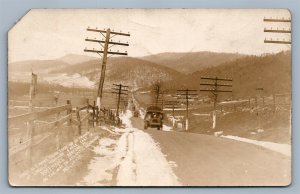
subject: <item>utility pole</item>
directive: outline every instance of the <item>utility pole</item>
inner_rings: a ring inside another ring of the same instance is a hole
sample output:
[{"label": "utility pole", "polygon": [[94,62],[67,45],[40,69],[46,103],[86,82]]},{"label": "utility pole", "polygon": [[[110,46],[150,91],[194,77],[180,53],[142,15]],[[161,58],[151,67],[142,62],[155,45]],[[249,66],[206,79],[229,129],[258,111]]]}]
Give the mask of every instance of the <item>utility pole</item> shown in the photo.
[{"label": "utility pole", "polygon": [[177,94],[183,97],[184,100],[185,98],[186,104],[186,122],[185,129],[188,130],[188,126],[189,122],[188,123],[189,115],[189,103],[191,99],[194,99],[190,96],[194,96],[198,94],[195,93],[197,90],[188,89],[187,87],[187,89],[179,90],[176,91],[180,93]]},{"label": "utility pole", "polygon": [[104,84],[106,67],[107,61],[108,58],[114,55],[127,55],[127,52],[111,51],[110,48],[117,45],[120,46],[129,46],[129,44],[127,43],[116,42],[111,39],[112,38],[117,35],[122,36],[130,36],[130,34],[128,33],[117,32],[113,31],[109,28],[105,30],[93,29],[88,27],[87,30],[88,31],[100,33],[104,38],[105,39],[99,40],[95,38],[94,39],[86,38],[85,41],[90,42],[95,42],[100,44],[102,48],[101,50],[91,49],[84,48],[84,52],[88,52],[97,53],[101,58],[102,56],[102,65],[100,78],[97,95],[97,105],[100,112],[101,104],[101,100],[103,92],[103,88]]},{"label": "utility pole", "polygon": [[[158,106],[159,101],[160,99],[159,100],[160,95],[164,93],[165,91],[162,90],[162,85],[160,81],[158,81],[154,83],[152,87],[153,87],[152,90],[155,96],[154,95],[155,101],[155,106]],[[162,101],[163,103],[163,98]]]},{"label": "utility pole", "polygon": [[175,110],[176,108],[180,108],[180,105],[179,107],[178,102],[173,100],[174,101],[167,101],[165,102],[166,108],[171,108],[172,110],[172,118],[173,116],[172,123],[173,128],[175,124]]},{"label": "utility pole", "polygon": [[111,92],[118,95],[117,108],[116,116],[119,117],[119,108],[121,99],[121,95],[129,95],[125,92],[128,92],[128,86],[127,86],[120,84],[112,84],[116,87],[111,89],[114,91],[113,92]]},{"label": "utility pole", "polygon": [[[270,33],[283,34],[290,34],[291,36],[291,27],[287,28],[289,29],[283,28],[281,28],[281,29],[277,27],[274,29],[272,27],[270,28],[264,28],[264,32],[266,33]],[[264,18],[263,20],[264,22],[281,24],[285,23],[289,24],[290,27],[291,25],[291,20],[289,17],[288,19],[284,18]],[[291,44],[291,37],[290,40],[280,39],[265,38],[264,43],[284,44]]]},{"label": "utility pole", "polygon": [[[26,123],[27,127],[27,136],[29,140],[30,138],[30,146],[28,148],[25,153],[26,153],[27,158],[29,158],[29,163],[31,167],[32,163],[32,145],[34,142],[33,143],[34,129],[34,125],[33,121],[30,121]],[[37,77],[37,75],[33,73],[31,75],[31,83],[29,93],[30,100],[29,101],[29,112],[33,112],[33,101],[36,95]]]},{"label": "utility pole", "polygon": [[[215,129],[216,125],[216,111],[218,99],[218,94],[221,93],[227,93],[232,92],[232,88],[232,84],[231,84],[233,80],[228,78],[208,77],[201,77],[201,80],[208,80],[211,82],[207,83],[200,83],[200,85],[210,87],[207,89],[200,89],[200,91],[209,92],[211,92],[213,95],[214,104],[213,117],[213,123],[212,128]],[[225,90],[221,88],[227,87],[231,89],[231,90]]]},{"label": "utility pole", "polygon": [[258,111],[258,98],[259,98],[263,97],[261,96],[261,92],[265,91],[263,90],[265,89],[261,87],[257,87],[259,88],[256,88],[256,108]]},{"label": "utility pole", "polygon": [[257,87],[259,88],[256,88],[256,97],[255,95],[256,101],[256,114],[257,118],[258,128],[259,130],[261,127],[261,121],[259,111],[259,103],[258,98],[261,98],[261,94],[264,90],[265,89],[261,87]]},{"label": "utility pole", "polygon": [[[165,93],[169,90],[164,90],[162,91],[161,89],[159,94],[158,92],[158,97],[156,101],[156,106],[160,103],[161,104],[161,108],[164,109],[165,103],[165,95],[164,97]],[[160,99],[159,97],[160,95]]]},{"label": "utility pole", "polygon": [[125,98],[121,96],[120,103],[124,104],[123,105],[123,110],[125,110],[128,105],[128,98]]}]

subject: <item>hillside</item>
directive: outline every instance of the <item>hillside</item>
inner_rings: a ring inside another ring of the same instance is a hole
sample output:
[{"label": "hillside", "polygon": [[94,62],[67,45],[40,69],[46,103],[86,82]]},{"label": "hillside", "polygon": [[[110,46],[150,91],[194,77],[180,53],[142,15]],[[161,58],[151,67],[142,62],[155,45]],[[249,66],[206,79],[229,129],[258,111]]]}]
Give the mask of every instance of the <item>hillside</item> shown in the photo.
[{"label": "hillside", "polygon": [[75,64],[81,63],[93,60],[97,60],[98,59],[97,57],[93,57],[84,55],[72,54],[68,54],[58,59],[59,60],[72,65]]},{"label": "hillside", "polygon": [[[200,89],[200,77],[203,76],[215,77],[213,76],[229,77],[233,77],[233,93],[234,97],[254,96],[256,93],[255,88],[260,87],[264,88],[263,96],[274,93],[289,93],[291,89],[291,52],[284,52],[259,56],[246,56],[235,54],[231,54],[204,52],[196,53],[164,53],[153,56],[145,57],[143,59],[150,59],[158,63],[151,62],[140,58],[126,57],[115,57],[109,58],[106,71],[105,87],[110,88],[112,83],[121,83],[129,85],[135,88],[150,86],[155,81],[160,80],[164,81],[169,88],[175,90],[179,88],[186,87],[196,89]],[[90,87],[99,81],[101,66],[101,60],[96,58],[86,56],[70,54],[56,60],[32,61],[26,61],[9,64],[9,74],[10,78],[18,78],[26,72],[30,72],[32,66],[35,73],[48,82],[59,84],[69,87],[75,86]],[[175,70],[176,65],[177,67],[191,68],[187,70],[181,69]],[[202,62],[197,63],[197,56],[202,59]],[[183,74],[190,70],[191,74]],[[190,59],[190,65],[185,66]],[[171,68],[167,64],[174,64]],[[195,72],[191,69],[200,69]],[[21,81],[20,79],[10,79],[12,80]],[[25,80],[30,81],[29,77]]]},{"label": "hillside", "polygon": [[147,56],[142,58],[143,59],[171,68],[178,71],[179,72],[187,74],[192,73],[196,71],[199,71],[208,67],[217,66],[226,62],[234,61],[235,60],[245,56],[245,55],[238,54],[232,53],[220,53],[208,52],[204,51],[206,52],[202,52],[180,53],[162,53],[154,55]]},{"label": "hillside", "polygon": [[281,52],[274,55],[254,56],[248,56],[229,62],[219,65],[219,66],[207,68],[200,71],[195,72],[181,79],[178,83],[181,83],[181,86],[191,88],[200,89],[200,80],[201,76],[212,77],[218,76],[221,77],[228,77],[233,78],[233,97],[241,97],[252,96],[256,95],[256,87],[264,88],[264,91],[260,94],[265,95],[269,95],[275,93],[291,93],[291,52]]},{"label": "hillside", "polygon": [[[148,86],[157,80],[161,80],[165,81],[172,80],[176,80],[180,78],[182,74],[170,68],[166,67],[147,61],[135,58],[129,57],[115,57],[109,59],[106,69],[106,85],[112,84],[112,82],[128,84],[137,87],[141,87]],[[52,71],[51,73],[64,73],[71,74],[78,73],[88,78],[93,81],[98,81],[100,73],[101,67],[101,60],[91,60],[91,61],[75,64],[77,65],[67,66],[61,69]]]},{"label": "hillside", "polygon": [[27,61],[14,62],[9,64],[8,67],[8,71],[11,72],[29,72],[33,71],[37,73],[45,73],[55,69],[59,69],[71,65],[61,60],[25,60]]}]

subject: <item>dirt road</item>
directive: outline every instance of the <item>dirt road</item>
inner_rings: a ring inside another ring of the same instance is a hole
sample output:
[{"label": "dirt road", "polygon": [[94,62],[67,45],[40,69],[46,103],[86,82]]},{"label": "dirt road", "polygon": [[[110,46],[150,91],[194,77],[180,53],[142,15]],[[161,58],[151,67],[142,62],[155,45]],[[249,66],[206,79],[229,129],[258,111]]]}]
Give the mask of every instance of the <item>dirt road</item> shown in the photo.
[{"label": "dirt road", "polygon": [[[276,152],[254,145],[223,138],[206,135],[181,132],[173,132],[159,131],[155,129],[149,129],[144,131],[150,134],[154,140],[159,144],[168,161],[173,161],[176,163],[173,169],[181,184],[185,186],[230,186],[234,185],[247,186],[253,185],[257,186],[286,185],[290,184],[291,162],[291,158]],[[132,123],[133,127],[143,130],[143,119],[137,118],[132,118]]]}]

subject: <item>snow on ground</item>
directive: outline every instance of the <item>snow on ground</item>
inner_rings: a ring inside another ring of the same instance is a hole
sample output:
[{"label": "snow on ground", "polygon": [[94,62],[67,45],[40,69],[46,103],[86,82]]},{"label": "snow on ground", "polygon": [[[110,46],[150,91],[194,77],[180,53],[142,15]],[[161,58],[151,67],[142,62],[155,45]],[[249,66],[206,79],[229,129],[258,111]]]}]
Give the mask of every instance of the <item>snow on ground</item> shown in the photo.
[{"label": "snow on ground", "polygon": [[167,186],[165,185],[173,186],[180,185],[178,180],[172,169],[177,164],[169,164],[165,157],[162,153],[159,146],[153,140],[150,135],[138,129],[132,128],[131,119],[132,115],[131,111],[127,110],[125,114],[120,117],[125,124],[127,128],[126,132],[122,136],[122,137],[126,136],[127,140],[127,153],[124,159],[120,164],[117,179],[117,184],[120,186]]},{"label": "snow on ground", "polygon": [[257,132],[260,133],[264,132],[264,130],[262,129],[257,129]]},{"label": "snow on ground", "polygon": [[[150,135],[140,130],[136,130],[133,134],[133,154],[133,160],[135,165],[133,169],[135,175],[135,179],[134,185],[141,186],[176,186],[180,184],[170,165],[161,151],[160,147],[154,141]],[[119,182],[119,185],[127,185],[126,181],[124,182]]]},{"label": "snow on ground", "polygon": [[165,131],[172,131],[173,128],[169,126],[165,125],[164,124],[162,130]]},{"label": "snow on ground", "polygon": [[113,174],[113,170],[118,164],[120,159],[116,154],[112,147],[116,143],[114,140],[107,138],[103,138],[99,140],[99,146],[95,147],[94,151],[97,155],[97,156],[93,158],[90,162],[88,166],[88,173],[84,178],[81,184],[78,185],[100,186],[104,186],[103,182],[112,180]]},{"label": "snow on ground", "polygon": [[139,111],[139,117],[143,119],[144,119],[145,115],[145,111],[142,107]]},{"label": "snow on ground", "polygon": [[101,129],[113,134],[120,134],[117,132],[119,131],[114,129],[112,130],[105,126],[101,126]]},{"label": "snow on ground", "polygon": [[231,139],[244,142],[253,144],[269,149],[273,151],[275,151],[288,156],[291,156],[291,145],[285,144],[274,143],[272,142],[260,141],[244,138],[236,136],[226,135],[228,136],[221,135],[220,137]]},{"label": "snow on ground", "polygon": [[210,116],[210,114],[202,113],[204,114],[198,113],[192,113],[193,115],[198,116]]},{"label": "snow on ground", "polygon": [[152,92],[150,91],[142,91],[138,93],[142,94],[146,94]]},{"label": "snow on ground", "polygon": [[123,124],[125,124],[126,128],[132,128],[131,118],[132,116],[132,112],[130,110],[126,110],[125,114],[121,114],[120,116],[120,120],[121,119]]},{"label": "snow on ground", "polygon": [[60,85],[67,87],[74,87],[72,86],[81,87],[86,87],[90,88],[94,86],[95,84],[94,82],[89,80],[88,78],[77,73],[72,75],[68,75],[64,73],[65,74],[50,74],[43,76],[43,80],[44,80],[48,82]]},{"label": "snow on ground", "polygon": [[[87,185],[97,185],[99,186],[107,184],[110,182],[116,181],[114,184],[121,186],[178,186],[180,183],[177,178],[172,169],[178,166],[176,163],[172,161],[168,162],[162,152],[158,144],[154,142],[151,136],[143,131],[133,127],[130,119],[132,115],[131,111],[128,110],[119,116],[126,127],[125,129],[113,128],[112,130],[121,134],[120,138],[116,140],[105,137],[99,140],[99,145],[93,149],[96,154],[96,157],[92,159],[88,166],[89,172],[82,182]],[[116,180],[112,180],[115,172],[116,174]]]},{"label": "snow on ground", "polygon": [[214,132],[214,136],[221,136],[219,135],[223,134],[223,131],[216,131],[218,132]]}]

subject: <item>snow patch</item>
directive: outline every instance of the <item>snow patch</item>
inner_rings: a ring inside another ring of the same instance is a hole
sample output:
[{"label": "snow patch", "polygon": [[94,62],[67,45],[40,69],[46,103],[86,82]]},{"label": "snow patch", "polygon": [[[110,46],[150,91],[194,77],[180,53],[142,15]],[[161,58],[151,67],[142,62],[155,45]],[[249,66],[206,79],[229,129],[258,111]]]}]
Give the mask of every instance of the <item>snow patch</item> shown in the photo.
[{"label": "snow patch", "polygon": [[103,138],[99,140],[99,145],[92,150],[97,154],[101,155],[96,157],[92,159],[88,166],[88,174],[84,177],[83,181],[83,185],[84,184],[92,186],[100,186],[105,185],[101,183],[104,181],[109,181],[112,179],[113,173],[112,175],[112,170],[116,167],[119,162],[120,158],[116,157],[114,150],[114,147],[116,147],[116,141],[112,139],[108,138]]},{"label": "snow patch", "polygon": [[177,163],[173,161],[170,161],[168,162],[171,167],[174,168],[178,167]]},{"label": "snow patch", "polygon": [[210,114],[208,114],[202,113],[204,114],[198,113],[192,113],[193,115],[198,116],[210,116]]},{"label": "snow patch", "polygon": [[126,110],[126,112],[121,114],[120,117],[120,118],[127,128],[132,128],[132,124],[130,118],[131,120],[132,114],[133,113],[129,110]]},{"label": "snow patch", "polygon": [[145,94],[150,93],[150,91],[141,91],[140,94]]},{"label": "snow patch", "polygon": [[133,151],[134,143],[133,138],[134,138],[132,133],[131,133],[127,135],[127,151],[126,155],[120,164],[117,179],[117,184],[120,186],[135,186],[136,178],[135,172],[136,168],[136,165],[134,161],[134,149]]},{"label": "snow patch", "polygon": [[262,129],[258,129],[257,132],[260,133],[264,132],[264,130]]},{"label": "snow patch", "polygon": [[112,134],[119,134],[115,129],[114,131],[114,127],[112,130],[105,126],[101,126],[101,129],[106,131]]},{"label": "snow patch", "polygon": [[87,176],[83,179],[83,184],[90,185],[95,185],[99,186],[107,184],[107,181],[112,181],[113,174],[117,168],[116,184],[120,186],[178,186],[181,184],[171,168],[178,167],[176,163],[172,161],[168,162],[162,152],[158,144],[154,142],[154,141],[150,135],[138,129],[132,127],[131,119],[132,115],[131,111],[127,110],[124,114],[120,115],[122,122],[126,125],[126,129],[114,128],[111,130],[123,132],[122,133],[121,137],[117,140],[105,137],[99,140],[99,145],[94,148],[94,152],[98,155],[92,160],[88,166],[89,172]]},{"label": "snow patch", "polygon": [[165,125],[164,124],[162,130],[165,131],[173,131],[172,128],[172,127]]},{"label": "snow patch", "polygon": [[44,80],[48,82],[60,85],[67,87],[74,87],[72,86],[81,87],[86,87],[90,88],[94,87],[95,83],[95,82],[89,80],[88,78],[77,73],[72,75],[68,75],[64,73],[62,74],[50,74],[43,77],[43,81]]},{"label": "snow patch", "polygon": [[[118,176],[118,186],[126,186],[130,185],[135,186],[176,186],[180,185],[180,184],[175,174],[173,173],[172,168],[161,151],[159,147],[154,141],[149,134],[137,129],[133,129],[135,132],[128,134],[128,149],[126,157],[120,165]],[[173,167],[175,165],[173,161]]]},{"label": "snow patch", "polygon": [[278,152],[287,156],[291,156],[291,145],[285,144],[274,143],[272,142],[260,141],[244,138],[236,136],[232,136],[228,135],[229,136],[223,136],[222,134],[221,138],[222,137],[235,140],[240,141],[257,145],[268,149],[273,151]]},{"label": "snow patch", "polygon": [[[168,162],[165,157],[162,153],[158,145],[153,140],[150,135],[136,128],[132,128],[132,124],[130,119],[132,116],[132,112],[127,110],[125,114],[120,117],[127,127],[125,132],[121,137],[123,144],[126,144],[128,146],[121,146],[127,149],[122,151],[127,153],[123,158],[124,158],[120,164],[118,173],[117,178],[117,185],[122,186],[176,186],[180,184],[176,176],[173,172],[172,167]],[[177,165],[173,161],[173,166]]]},{"label": "snow patch", "polygon": [[219,135],[223,134],[223,131],[216,131],[218,132],[214,132],[214,136],[221,136]]}]

